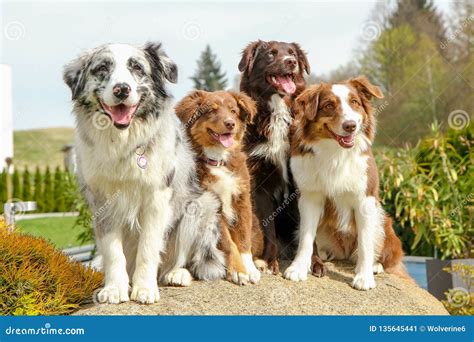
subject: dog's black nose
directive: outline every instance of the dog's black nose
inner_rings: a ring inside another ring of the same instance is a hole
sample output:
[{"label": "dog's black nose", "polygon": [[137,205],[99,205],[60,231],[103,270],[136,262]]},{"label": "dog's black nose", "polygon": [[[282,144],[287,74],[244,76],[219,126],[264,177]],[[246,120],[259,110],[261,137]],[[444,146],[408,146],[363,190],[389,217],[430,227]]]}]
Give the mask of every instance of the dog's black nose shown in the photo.
[{"label": "dog's black nose", "polygon": [[356,122],[353,120],[349,120],[344,122],[343,122],[342,126],[344,131],[351,133],[355,131],[356,127]]},{"label": "dog's black nose", "polygon": [[235,126],[235,121],[231,119],[228,119],[224,121],[224,123],[227,129],[232,130]]},{"label": "dog's black nose", "polygon": [[294,69],[297,65],[297,60],[293,57],[287,57],[284,62],[286,66],[291,68]]},{"label": "dog's black nose", "polygon": [[131,87],[126,83],[117,83],[113,88],[113,92],[114,96],[121,100],[122,100],[126,99],[129,95],[131,90]]}]

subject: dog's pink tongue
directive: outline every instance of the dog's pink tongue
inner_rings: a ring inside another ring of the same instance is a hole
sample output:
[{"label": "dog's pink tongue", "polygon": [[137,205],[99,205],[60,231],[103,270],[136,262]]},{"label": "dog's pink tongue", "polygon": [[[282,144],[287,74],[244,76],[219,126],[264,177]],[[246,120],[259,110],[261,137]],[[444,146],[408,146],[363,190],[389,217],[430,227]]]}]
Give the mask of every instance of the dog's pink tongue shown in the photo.
[{"label": "dog's pink tongue", "polygon": [[219,136],[219,140],[222,145],[227,148],[231,146],[233,143],[233,138],[231,134],[222,134]]},{"label": "dog's pink tongue", "polygon": [[134,106],[130,107],[122,104],[116,106],[112,106],[108,108],[114,122],[120,124],[124,125],[128,125],[132,119],[134,113],[136,108],[136,106]]},{"label": "dog's pink tongue", "polygon": [[289,76],[277,76],[276,79],[286,93],[290,95],[294,93],[296,90],[296,86],[291,77]]}]

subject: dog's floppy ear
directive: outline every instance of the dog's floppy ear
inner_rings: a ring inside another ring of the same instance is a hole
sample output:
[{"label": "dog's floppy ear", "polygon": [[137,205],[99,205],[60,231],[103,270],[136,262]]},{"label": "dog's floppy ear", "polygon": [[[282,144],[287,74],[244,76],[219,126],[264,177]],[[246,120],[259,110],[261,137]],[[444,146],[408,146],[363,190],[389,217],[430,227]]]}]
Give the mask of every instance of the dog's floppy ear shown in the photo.
[{"label": "dog's floppy ear", "polygon": [[176,114],[181,121],[185,124],[186,128],[188,128],[203,114],[203,110],[202,106],[204,102],[207,92],[200,90],[195,90],[182,99],[176,106],[175,109]]},{"label": "dog's floppy ear", "polygon": [[295,108],[298,116],[303,115],[309,120],[311,121],[315,119],[318,111],[319,102],[319,98],[322,86],[322,84],[314,85],[308,88],[304,91],[296,98],[295,103]]},{"label": "dog's floppy ear", "polygon": [[149,42],[145,45],[144,50],[151,65],[153,74],[158,73],[163,75],[169,82],[173,83],[177,83],[178,73],[177,65],[169,58],[161,47],[161,43],[153,42]]},{"label": "dog's floppy ear", "polygon": [[247,124],[252,123],[257,111],[256,104],[254,100],[244,93],[243,92],[239,93],[235,93],[231,92],[232,95],[235,99],[236,100],[239,107],[240,113],[240,119]]},{"label": "dog's floppy ear", "polygon": [[375,97],[381,100],[384,96],[380,88],[372,84],[371,83],[366,76],[361,75],[348,81],[351,85],[355,87],[359,93],[363,95],[366,99],[370,101],[373,97]]},{"label": "dog's floppy ear", "polygon": [[259,39],[258,41],[250,43],[243,51],[242,53],[242,57],[239,63],[238,67],[240,72],[248,71],[250,73],[252,70],[253,65],[256,57],[257,57],[259,50],[260,46],[265,43]]},{"label": "dog's floppy ear", "polygon": [[86,52],[80,56],[64,66],[63,73],[63,78],[64,82],[68,85],[71,90],[72,96],[72,100],[75,100],[84,88],[85,82],[85,75],[86,71],[89,61],[90,57],[90,53]]},{"label": "dog's floppy ear", "polygon": [[310,72],[310,66],[306,54],[297,43],[292,43],[297,53],[298,58],[298,62],[300,66],[301,69],[302,67],[309,76]]}]

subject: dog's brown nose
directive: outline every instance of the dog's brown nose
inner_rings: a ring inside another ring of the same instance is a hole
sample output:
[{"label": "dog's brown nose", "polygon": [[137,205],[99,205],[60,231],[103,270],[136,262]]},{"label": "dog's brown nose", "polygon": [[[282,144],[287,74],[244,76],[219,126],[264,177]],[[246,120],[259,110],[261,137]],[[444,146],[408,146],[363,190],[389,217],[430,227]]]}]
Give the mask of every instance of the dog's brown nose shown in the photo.
[{"label": "dog's brown nose", "polygon": [[353,120],[348,120],[344,122],[343,122],[342,126],[344,131],[351,133],[355,131],[356,127],[356,122]]},{"label": "dog's brown nose", "polygon": [[131,87],[126,83],[117,83],[113,88],[113,92],[114,96],[121,100],[122,100],[126,99],[129,95],[131,90]]},{"label": "dog's brown nose", "polygon": [[224,121],[224,123],[227,129],[232,130],[235,126],[235,121],[231,119],[228,119]]},{"label": "dog's brown nose", "polygon": [[297,60],[293,57],[287,57],[285,60],[285,64],[286,66],[291,68],[293,69],[295,68],[297,64]]}]

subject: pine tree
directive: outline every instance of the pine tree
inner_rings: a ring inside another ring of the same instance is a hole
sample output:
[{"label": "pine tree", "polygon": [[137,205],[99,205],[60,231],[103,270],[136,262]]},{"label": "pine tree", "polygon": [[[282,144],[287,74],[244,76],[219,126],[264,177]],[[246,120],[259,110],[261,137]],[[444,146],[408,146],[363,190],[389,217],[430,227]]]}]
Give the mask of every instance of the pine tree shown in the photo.
[{"label": "pine tree", "polygon": [[194,83],[194,87],[201,90],[210,91],[224,90],[227,85],[227,79],[225,73],[221,71],[221,63],[217,60],[217,56],[212,51],[208,44],[205,49],[201,54],[200,58],[197,62],[198,66],[194,76],[190,78]]},{"label": "pine tree", "polygon": [[447,52],[441,48],[440,42],[444,42],[446,39],[446,31],[442,16],[435,6],[433,0],[398,0],[396,8],[389,20],[392,27],[393,28],[409,24],[415,33],[423,33],[428,36],[437,47],[439,52],[443,55]]},{"label": "pine tree", "polygon": [[47,167],[46,170],[44,177],[44,185],[43,198],[44,212],[52,212],[55,208],[53,188],[53,183],[51,173],[49,167]]},{"label": "pine tree", "polygon": [[64,212],[65,210],[65,198],[64,194],[65,190],[64,182],[64,178],[60,168],[58,166],[55,171],[54,176],[54,194],[55,204],[54,211],[57,212]]},{"label": "pine tree", "polygon": [[36,167],[36,169],[34,179],[34,194],[33,198],[35,202],[36,200],[37,206],[37,210],[38,212],[42,212],[44,207],[43,202],[43,185],[41,173],[38,167]]},{"label": "pine tree", "polygon": [[19,172],[15,169],[12,179],[13,189],[12,197],[15,199],[17,199],[21,200],[22,195],[21,186],[21,177]]},{"label": "pine tree", "polygon": [[8,198],[7,189],[7,180],[6,171],[4,168],[0,174],[0,213],[3,213],[3,206],[6,201],[7,203]]},{"label": "pine tree", "polygon": [[32,200],[31,183],[31,176],[27,167],[26,167],[24,172],[23,175],[23,180],[22,197],[21,197],[23,201],[30,201]]}]

